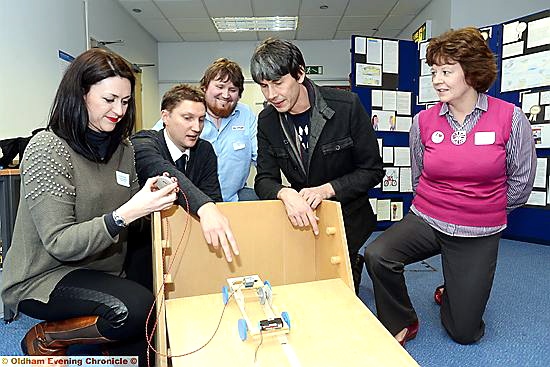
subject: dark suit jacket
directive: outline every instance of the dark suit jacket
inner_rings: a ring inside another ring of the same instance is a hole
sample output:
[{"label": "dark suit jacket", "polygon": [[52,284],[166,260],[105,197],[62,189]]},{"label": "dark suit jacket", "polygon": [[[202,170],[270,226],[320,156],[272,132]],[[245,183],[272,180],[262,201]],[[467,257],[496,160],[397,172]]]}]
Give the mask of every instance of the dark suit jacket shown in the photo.
[{"label": "dark suit jacket", "polygon": [[164,172],[168,172],[172,176],[177,178],[181,190],[178,196],[178,202],[182,207],[187,208],[183,192],[187,198],[191,212],[195,214],[198,209],[207,202],[222,201],[222,197],[217,172],[217,158],[211,144],[205,140],[199,139],[194,147],[190,149],[190,156],[184,173],[179,171],[169,152],[164,136],[164,131],[143,130],[130,137],[135,151],[136,168],[141,187],[148,178],[160,175]]},{"label": "dark suit jacket", "polygon": [[356,94],[332,88],[318,87],[306,78],[304,82],[308,90],[311,106],[311,111],[308,161],[304,164],[296,153],[295,129],[292,123],[286,120],[285,114],[279,114],[273,106],[268,106],[260,113],[258,121],[258,147],[257,174],[255,178],[255,191],[261,199],[277,199],[277,194],[282,188],[280,169],[290,183],[292,188],[298,191],[303,188],[317,186],[330,182],[336,194],[335,199],[341,203],[350,255],[356,253],[370,235],[375,227],[376,220],[368,199],[368,190],[380,183],[383,177],[383,165],[374,131],[369,118]]}]

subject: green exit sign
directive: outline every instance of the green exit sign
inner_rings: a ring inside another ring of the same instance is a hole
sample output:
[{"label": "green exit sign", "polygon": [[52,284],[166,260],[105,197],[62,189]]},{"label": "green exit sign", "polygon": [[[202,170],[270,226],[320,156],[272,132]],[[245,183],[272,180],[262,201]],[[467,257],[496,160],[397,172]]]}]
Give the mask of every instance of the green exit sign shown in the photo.
[{"label": "green exit sign", "polygon": [[323,73],[323,66],[306,66],[306,74],[309,75],[322,75]]}]

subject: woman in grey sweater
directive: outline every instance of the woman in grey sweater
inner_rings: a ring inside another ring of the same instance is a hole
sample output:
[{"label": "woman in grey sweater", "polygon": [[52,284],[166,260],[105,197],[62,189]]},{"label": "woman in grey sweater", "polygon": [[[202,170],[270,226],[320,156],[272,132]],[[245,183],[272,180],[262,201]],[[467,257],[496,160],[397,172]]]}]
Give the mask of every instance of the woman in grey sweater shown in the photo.
[{"label": "woman in grey sweater", "polygon": [[11,248],[6,255],[2,296],[4,303],[14,310],[45,321],[34,326],[21,341],[23,353],[31,355],[65,355],[70,344],[103,344],[103,351],[113,355],[140,355],[140,365],[146,365],[145,322],[154,297],[149,290],[125,277],[123,268],[127,247],[127,225],[139,218],[171,206],[176,198],[176,182],[159,190],[155,185],[157,178],[150,178],[140,191],[135,168],[134,152],[128,138],[134,127],[135,112],[134,91],[135,80],[131,69],[121,57],[102,49],[91,49],[78,56],[71,64],[64,75],[57,92],[50,115],[47,129],[32,138],[21,162],[21,195]]}]

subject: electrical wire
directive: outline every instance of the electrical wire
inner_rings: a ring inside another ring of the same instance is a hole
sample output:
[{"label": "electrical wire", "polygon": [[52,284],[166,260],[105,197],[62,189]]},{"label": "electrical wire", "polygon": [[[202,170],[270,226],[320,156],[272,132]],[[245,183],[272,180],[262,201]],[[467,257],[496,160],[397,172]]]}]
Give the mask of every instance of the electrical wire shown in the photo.
[{"label": "electrical wire", "polygon": [[254,364],[256,364],[257,360],[257,356],[259,349],[263,343],[263,333],[261,327],[260,330],[260,342],[257,346],[255,350],[254,359]]},{"label": "electrical wire", "polygon": [[172,356],[172,358],[177,357],[183,357],[195,353],[199,351],[208,345],[213,339],[217,333],[221,324],[225,310],[226,310],[228,303],[229,305],[229,300],[233,297],[234,293],[238,291],[242,286],[242,283],[238,288],[229,295],[228,299],[223,308],[217,325],[212,335],[203,345],[192,351],[179,355]]},{"label": "electrical wire", "polygon": [[[165,289],[166,278],[170,271],[183,241],[190,219],[189,211],[190,212],[189,202],[185,193],[178,183],[178,187],[183,196],[185,204],[185,211],[187,214],[185,223],[181,237],[171,257],[171,261],[167,268],[165,263],[166,255],[166,249],[162,247],[162,257],[161,257],[163,272],[163,278],[162,283],[154,299],[154,301],[149,311],[145,324],[145,334],[147,345],[147,349],[146,353],[147,357],[147,365],[150,367],[150,351],[152,350],[156,355],[160,355],[164,357],[169,357],[168,355],[156,350],[152,344],[152,340],[157,327],[159,318],[161,314],[164,305],[165,297],[162,297],[158,311],[155,318],[155,322],[151,330],[150,335],[148,328],[153,311],[158,302],[160,295],[164,293]],[[170,233],[168,220],[165,217],[165,226],[161,225],[161,229],[167,228],[162,234],[164,239],[168,238]]]}]

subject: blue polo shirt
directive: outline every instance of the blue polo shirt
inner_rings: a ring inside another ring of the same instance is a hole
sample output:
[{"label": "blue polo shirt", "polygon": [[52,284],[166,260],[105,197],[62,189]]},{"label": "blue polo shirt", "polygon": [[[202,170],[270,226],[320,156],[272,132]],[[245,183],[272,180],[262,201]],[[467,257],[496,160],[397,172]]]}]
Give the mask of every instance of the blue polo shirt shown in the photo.
[{"label": "blue polo shirt", "polygon": [[213,146],[218,159],[218,176],[221,188],[222,196],[224,201],[238,201],[237,192],[246,185],[246,181],[249,175],[251,163],[256,165],[257,153],[257,117],[247,105],[238,102],[236,107],[232,114],[226,118],[223,117],[219,131],[207,112],[203,130],[200,137],[205,140],[209,141]]}]

